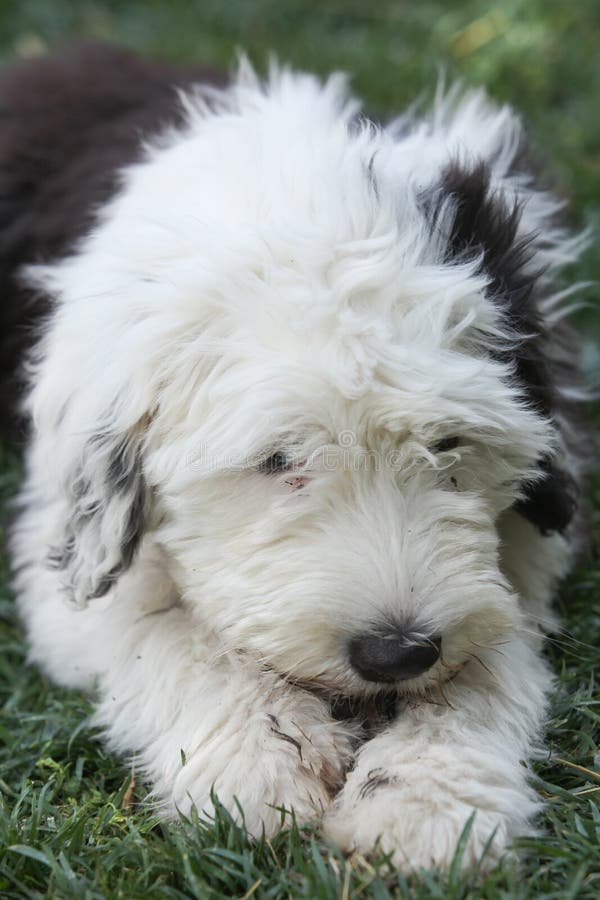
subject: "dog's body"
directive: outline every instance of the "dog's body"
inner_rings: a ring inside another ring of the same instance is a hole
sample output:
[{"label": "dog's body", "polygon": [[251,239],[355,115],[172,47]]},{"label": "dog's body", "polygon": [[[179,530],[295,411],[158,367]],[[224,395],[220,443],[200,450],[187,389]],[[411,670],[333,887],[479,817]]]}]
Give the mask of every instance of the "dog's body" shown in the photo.
[{"label": "dog's body", "polygon": [[[89,131],[107,186],[95,219],[88,203],[78,219],[78,242],[69,257],[28,269],[27,279],[55,303],[32,361],[26,410],[33,426],[13,548],[16,590],[35,662],[61,684],[97,689],[96,720],[117,752],[134,753],[166,811],[211,810],[211,788],[235,815],[237,797],[251,832],[280,827],[280,806],[292,807],[300,821],[323,815],[325,831],[347,849],[372,850],[378,836],[402,867],[448,863],[471,811],[477,811],[464,860],[472,864],[496,829],[487,859],[496,860],[516,834],[526,833],[538,804],[524,767],[540,737],[552,675],[539,654],[556,582],[568,571],[583,532],[586,434],[579,421],[577,360],[552,278],[580,249],[554,221],[558,204],[535,187],[520,165],[520,125],[510,110],[493,108],[480,93],[441,98],[423,121],[405,117],[380,130],[360,118],[342,83],[276,70],[264,86],[245,66],[227,89],[197,88],[163,102],[160,118],[140,119],[148,145],[128,139],[121,177],[115,181],[109,136]],[[398,700],[393,718],[372,722],[368,740],[360,717],[382,691]],[[331,699],[350,696],[355,719],[339,722],[331,713]],[[78,183],[75,158],[67,192],[56,197],[57,213]]]}]

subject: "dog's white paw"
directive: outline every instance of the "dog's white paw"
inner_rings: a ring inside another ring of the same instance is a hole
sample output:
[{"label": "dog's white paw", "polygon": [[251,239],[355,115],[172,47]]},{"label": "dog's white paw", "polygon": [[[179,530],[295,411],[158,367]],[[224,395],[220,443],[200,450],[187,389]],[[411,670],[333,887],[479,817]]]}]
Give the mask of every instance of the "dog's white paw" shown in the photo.
[{"label": "dog's white paw", "polygon": [[454,860],[458,843],[471,815],[475,814],[462,856],[462,869],[471,869],[478,864],[485,870],[493,867],[507,850],[513,837],[530,831],[526,821],[537,806],[523,778],[522,787],[504,781],[501,761],[495,773],[489,768],[490,758],[484,752],[478,765],[473,752],[461,759],[444,748],[424,749],[415,756],[403,749],[404,762],[391,764],[369,752],[368,744],[356,767],[349,775],[345,786],[326,814],[324,821],[325,834],[345,851],[370,855],[377,848],[392,855],[393,864],[404,871],[432,868],[448,869]]},{"label": "dog's white paw", "polygon": [[269,711],[257,710],[241,721],[222,723],[219,731],[188,755],[175,781],[170,802],[173,808],[187,813],[193,805],[202,814],[211,816],[214,810],[211,795],[212,791],[238,822],[242,819],[251,835],[259,836],[264,828],[266,835],[275,833],[282,825],[281,808],[292,809],[299,824],[320,818],[341,786],[352,752],[350,732],[338,723],[332,721],[322,702],[307,694],[299,694],[294,703],[289,703],[289,696],[270,706]]}]

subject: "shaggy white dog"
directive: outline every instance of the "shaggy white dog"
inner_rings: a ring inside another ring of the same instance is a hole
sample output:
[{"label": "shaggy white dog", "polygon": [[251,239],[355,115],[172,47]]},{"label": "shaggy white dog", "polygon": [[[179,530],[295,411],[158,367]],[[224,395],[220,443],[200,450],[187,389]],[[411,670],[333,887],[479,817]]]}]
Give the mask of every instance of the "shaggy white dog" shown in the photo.
[{"label": "shaggy white dog", "polygon": [[536,188],[522,166],[520,120],[476,92],[440,95],[423,119],[408,115],[380,128],[361,116],[340,75],[324,81],[274,66],[265,84],[244,63],[231,85],[180,91],[178,122],[146,139],[143,154],[122,169],[119,186],[67,257],[29,267],[25,278],[54,303],[31,363],[27,411],[33,424],[13,546],[16,593],[35,661],[59,684],[96,691],[95,721],[112,749],[135,757],[167,816],[196,809],[210,815],[212,789],[236,817],[238,800],[252,834],[281,828],[281,807],[292,808],[300,822],[322,817],[324,832],[347,850],[372,851],[378,840],[400,868],[449,865],[468,817],[477,810],[463,863],[473,865],[489,842],[488,863],[498,859],[516,835],[529,833],[538,802],[526,766],[540,739],[552,677],[540,653],[553,588],[569,567],[581,533],[583,460],[575,354],[563,322],[565,288],[552,279],[581,249],[555,222],[559,203]]}]

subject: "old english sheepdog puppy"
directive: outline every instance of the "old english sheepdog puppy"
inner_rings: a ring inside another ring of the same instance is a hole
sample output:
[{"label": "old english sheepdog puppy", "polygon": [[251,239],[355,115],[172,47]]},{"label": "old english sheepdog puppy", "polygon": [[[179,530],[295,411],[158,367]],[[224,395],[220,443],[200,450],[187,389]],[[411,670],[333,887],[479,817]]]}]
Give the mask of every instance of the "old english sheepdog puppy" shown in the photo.
[{"label": "old english sheepdog puppy", "polygon": [[536,187],[524,164],[521,122],[509,108],[493,106],[482,92],[441,92],[426,115],[405,114],[383,127],[366,119],[339,74],[324,81],[274,65],[264,82],[244,62],[229,85],[203,82],[201,74],[147,64],[123,51],[92,46],[10,68],[0,79],[1,234],[5,319],[13,321],[3,365],[12,365],[26,334],[25,318],[46,308],[37,344],[27,357],[25,413],[31,425],[12,549],[18,606],[28,633],[31,659],[59,684],[95,691],[95,723],[112,749],[135,757],[165,815],[211,810],[212,791],[255,835],[280,828],[284,806],[302,822],[320,817],[325,834],[347,850],[371,851],[379,841],[402,869],[449,864],[466,821],[476,811],[463,863],[472,865],[489,841],[488,861],[496,861],[516,835],[529,833],[539,802],[528,780],[528,761],[538,748],[553,677],[540,654],[554,590],[585,535],[586,429],[581,423],[577,352],[565,319],[565,298],[575,293],[558,276],[582,248],[557,222],[558,201]]}]

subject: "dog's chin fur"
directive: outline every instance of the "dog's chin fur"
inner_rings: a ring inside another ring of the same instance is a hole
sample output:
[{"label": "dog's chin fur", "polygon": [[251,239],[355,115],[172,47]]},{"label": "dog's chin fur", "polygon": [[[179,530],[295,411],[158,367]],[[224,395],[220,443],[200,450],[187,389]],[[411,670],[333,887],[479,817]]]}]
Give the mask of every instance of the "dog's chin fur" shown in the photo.
[{"label": "dog's chin fur", "polygon": [[[552,286],[562,266],[575,260],[582,246],[556,223],[559,204],[536,186],[524,168],[520,120],[479,92],[439,94],[429,115],[377,127],[364,118],[340,75],[325,81],[274,66],[263,83],[245,62],[229,86],[219,89],[177,80],[166,128],[148,128],[101,199],[67,255],[36,252],[19,262],[20,287],[52,301],[27,367],[29,387],[24,409],[32,427],[19,515],[12,537],[16,598],[29,635],[31,657],[60,683],[97,690],[96,723],[117,752],[134,753],[166,815],[196,807],[209,815],[213,788],[235,816],[240,802],[251,833],[278,829],[281,806],[293,807],[299,822],[322,816],[326,833],[348,850],[371,851],[379,838],[401,868],[449,864],[467,818],[478,810],[462,863],[473,866],[489,840],[487,862],[497,861],[516,835],[528,832],[538,804],[523,767],[540,738],[551,679],[539,651],[556,583],[568,570],[583,535],[587,434],[581,422],[577,351],[565,321],[564,291]],[[393,684],[365,681],[352,666],[348,648],[356,637],[373,633],[422,642],[441,635],[441,658],[424,674]],[[99,133],[90,111],[86,147],[111,146],[111,122]],[[116,53],[110,90],[128,91]],[[61,64],[60,78],[73,94],[77,67]]]}]

